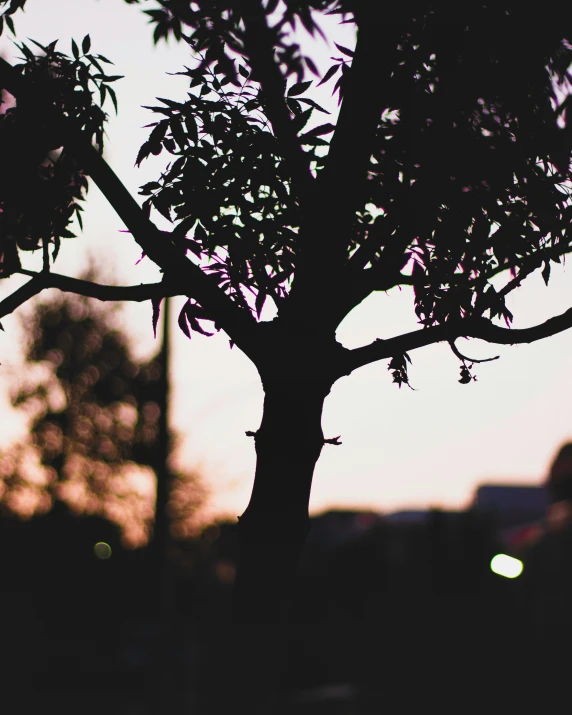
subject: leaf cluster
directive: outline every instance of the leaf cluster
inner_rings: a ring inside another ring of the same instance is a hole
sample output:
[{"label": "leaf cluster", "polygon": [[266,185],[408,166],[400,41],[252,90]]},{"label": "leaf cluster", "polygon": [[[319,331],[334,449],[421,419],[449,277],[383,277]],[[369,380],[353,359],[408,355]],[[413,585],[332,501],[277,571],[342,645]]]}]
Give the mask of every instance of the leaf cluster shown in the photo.
[{"label": "leaf cluster", "polygon": [[394,356],[390,361],[387,369],[392,373],[393,382],[397,384],[399,388],[404,384],[413,389],[409,383],[408,370],[408,363],[411,364],[411,359],[407,353]]},{"label": "leaf cluster", "polygon": [[[300,219],[298,206],[289,187],[289,174],[265,115],[260,87],[251,80],[249,70],[242,64],[237,63],[236,77],[229,77],[222,66],[203,64],[180,73],[189,77],[190,85],[187,101],[182,103],[160,98],[161,105],[150,107],[153,112],[163,116],[153,127],[148,140],[143,144],[137,158],[138,165],[146,156],[165,151],[174,158],[158,181],[145,184],[139,193],[148,197],[143,204],[148,210],[152,207],[175,224],[172,236],[184,250],[189,250],[204,263],[205,269],[241,307],[248,309],[254,296],[255,311],[259,314],[268,295],[277,303],[286,295],[285,286],[293,271],[295,246]],[[298,111],[300,132],[314,108],[314,102],[305,112],[298,108],[306,99],[299,96],[308,87],[303,83],[290,88],[289,97],[295,112]],[[315,145],[323,128],[317,128],[312,135]],[[185,237],[192,231],[192,238]]]},{"label": "leaf cluster", "polygon": [[120,77],[104,73],[103,65],[111,62],[101,55],[90,54],[91,42],[88,34],[83,40],[81,48],[72,40],[72,59],[56,50],[57,41],[44,46],[32,41],[41,52],[37,55],[25,44],[17,45],[24,58],[16,68],[26,81],[28,91],[0,115],[0,276],[5,278],[20,267],[18,251],[35,250],[42,246],[48,263],[47,247],[53,245],[52,260],[57,256],[61,239],[74,237],[69,225],[75,216],[81,226],[81,203],[87,191],[87,177],[76,157],[63,147],[71,122],[75,130],[81,130],[92,139],[99,152],[103,151],[104,125],[107,116],[101,107],[108,96],[116,108],[116,95],[109,84]]},{"label": "leaf cluster", "polygon": [[[235,28],[244,14],[249,12],[248,2],[244,3],[234,0],[198,0],[191,2],[184,0],[153,0],[155,7],[150,10],[143,10],[154,26],[153,38],[155,43],[162,39],[166,41],[172,36],[179,41],[188,28],[208,37],[213,29],[225,43],[233,37]],[[339,14],[343,15],[354,10],[348,4],[337,0],[266,0],[265,11],[268,16],[274,16],[277,11],[281,12],[280,26],[289,26],[293,31],[300,26],[313,36],[321,31],[314,13]],[[146,4],[149,0],[123,0],[128,4]]]},{"label": "leaf cluster", "polygon": [[18,10],[24,8],[26,0],[0,0],[0,7],[8,5],[7,9],[0,12],[0,37],[3,33],[5,26],[9,29],[12,34],[15,34],[15,27],[12,15]]},{"label": "leaf cluster", "polygon": [[[384,107],[370,161],[364,206],[368,207],[360,241],[371,242],[371,267],[380,274],[409,265],[415,293],[415,310],[422,325],[429,326],[471,316],[501,317],[509,324],[512,317],[504,298],[530,271],[543,266],[547,282],[551,264],[571,249],[569,192],[571,135],[569,100],[561,101],[568,91],[572,53],[566,38],[572,36],[571,14],[563,11],[560,23],[553,17],[538,26],[528,11],[474,3],[450,16],[435,5],[429,13],[413,17],[405,26],[390,59],[392,72],[384,88]],[[500,289],[493,277],[507,270],[516,280]]]}]

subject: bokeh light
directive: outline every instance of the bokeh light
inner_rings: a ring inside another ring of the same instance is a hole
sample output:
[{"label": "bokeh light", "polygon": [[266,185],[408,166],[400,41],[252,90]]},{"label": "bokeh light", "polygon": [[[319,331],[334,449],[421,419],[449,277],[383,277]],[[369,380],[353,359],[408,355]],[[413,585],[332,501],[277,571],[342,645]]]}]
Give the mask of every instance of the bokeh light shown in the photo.
[{"label": "bokeh light", "polygon": [[96,557],[101,560],[106,560],[110,558],[112,554],[112,550],[108,543],[104,542],[97,542],[94,546],[94,552]]},{"label": "bokeh light", "polygon": [[512,579],[520,576],[523,570],[523,564],[520,560],[505,554],[497,554],[492,559],[490,563],[490,567],[493,572],[494,573],[503,577]]}]

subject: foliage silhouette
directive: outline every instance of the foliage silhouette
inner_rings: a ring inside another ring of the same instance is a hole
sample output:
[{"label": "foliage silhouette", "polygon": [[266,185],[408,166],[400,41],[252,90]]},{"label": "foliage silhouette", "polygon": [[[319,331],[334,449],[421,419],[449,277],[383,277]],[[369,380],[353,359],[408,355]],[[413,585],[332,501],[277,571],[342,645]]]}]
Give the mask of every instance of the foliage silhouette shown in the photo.
[{"label": "foliage silhouette", "polygon": [[[176,39],[189,45],[189,95],[184,103],[161,98],[150,108],[157,118],[135,161],[139,165],[147,156],[165,154],[169,163],[159,178],[142,186],[143,206],[139,206],[102,158],[97,127],[86,120],[85,104],[74,105],[67,90],[74,85],[83,93],[81,67],[93,64],[87,37],[77,58],[65,58],[50,45],[40,59],[28,55],[16,69],[0,62],[0,84],[16,97],[16,108],[6,116],[25,133],[43,102],[51,103],[44,150],[61,143],[84,174],[96,182],[146,255],[164,271],[162,284],[119,289],[77,282],[46,270],[2,302],[0,309],[5,315],[48,285],[108,299],[153,299],[156,317],[161,297],[176,294],[188,297],[178,321],[186,335],[222,330],[257,366],[265,392],[263,422],[254,435],[258,462],[250,504],[240,520],[241,556],[234,592],[235,621],[249,623],[279,622],[308,529],[307,509],[314,467],[325,441],[320,422],[324,401],[336,380],[369,363],[387,359],[396,384],[408,384],[409,351],[438,342],[448,342],[461,363],[460,383],[472,383],[471,363],[454,344],[460,336],[501,344],[532,342],[572,327],[572,310],[529,329],[510,329],[512,315],[505,300],[536,269],[548,283],[551,265],[570,251],[570,80],[572,13],[558,3],[544,4],[542,16],[522,4],[469,2],[452,9],[439,3],[402,3],[392,6],[360,0],[225,0],[219,2],[171,0],[126,0],[146,12],[154,28],[154,41]],[[349,350],[336,341],[336,330],[344,318],[371,293],[409,288],[420,329]],[[357,28],[356,48],[338,46],[332,67],[321,77],[294,33],[301,26],[318,39],[323,16],[334,15]],[[339,101],[339,116],[330,120],[312,96],[312,86],[331,83]],[[34,99],[32,80],[62,64],[66,81]],[[18,270],[12,233],[2,236],[7,275]],[[154,211],[173,222],[172,232],[159,231],[150,218]],[[24,2],[5,0],[7,24]],[[42,226],[42,241],[56,237],[49,215]],[[273,661],[263,636],[253,648],[268,655],[262,669]],[[0,197],[3,214],[13,212],[9,191]],[[104,74],[86,90],[103,102],[95,83],[112,80]],[[273,302],[277,317],[264,321],[265,303]],[[9,136],[7,120],[0,135]]]}]

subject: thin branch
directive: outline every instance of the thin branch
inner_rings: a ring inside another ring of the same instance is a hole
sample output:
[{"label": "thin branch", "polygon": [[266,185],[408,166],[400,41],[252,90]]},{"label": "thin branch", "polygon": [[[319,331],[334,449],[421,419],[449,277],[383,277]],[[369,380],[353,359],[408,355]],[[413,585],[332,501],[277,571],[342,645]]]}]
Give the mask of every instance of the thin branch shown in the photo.
[{"label": "thin branch", "polygon": [[452,351],[457,358],[464,362],[477,363],[483,363],[496,360],[500,358],[498,355],[493,357],[489,358],[480,359],[470,358],[461,353],[456,346],[454,340],[450,340],[449,344]]},{"label": "thin branch", "polygon": [[34,276],[30,281],[0,302],[0,319],[13,312],[25,302],[46,289],[53,288],[97,299],[101,301],[125,301],[142,302],[148,300],[185,294],[172,283],[164,283],[144,284],[129,286],[120,286],[104,285],[49,272],[36,273],[25,270],[19,270],[18,273]]},{"label": "thin branch", "polygon": [[45,235],[42,239],[43,268],[44,272],[49,272],[50,268],[49,245],[49,240]]},{"label": "thin branch", "polygon": [[0,302],[0,319],[13,312],[44,289],[43,277],[36,277],[29,281]]},{"label": "thin branch", "polygon": [[523,280],[529,275],[539,268],[541,266],[537,266],[533,268],[529,267],[527,269],[523,269],[516,277],[512,279],[501,289],[497,293],[495,297],[504,297],[514,290],[520,287]]},{"label": "thin branch", "polygon": [[471,318],[461,319],[452,324],[431,327],[411,332],[385,340],[378,339],[368,345],[345,352],[345,356],[340,362],[340,375],[349,374],[359,367],[382,360],[429,345],[445,341],[450,342],[460,337],[477,338],[492,344],[509,345],[531,343],[562,332],[572,327],[572,307],[560,315],[553,317],[538,325],[523,329],[503,328],[484,318]]},{"label": "thin branch", "polygon": [[499,293],[505,296],[509,292],[518,287],[521,281],[536,270],[541,267],[542,263],[565,255],[570,252],[571,244],[568,242],[553,246],[521,258],[518,265],[501,265],[494,268],[484,276],[481,276],[481,280],[488,280],[506,271],[520,269],[519,274],[503,287]]},{"label": "thin branch", "polygon": [[380,225],[372,225],[368,231],[368,235],[351,257],[348,262],[348,269],[351,271],[362,271],[368,263],[374,259],[380,248],[380,240],[382,236]]},{"label": "thin branch", "polygon": [[56,288],[64,292],[70,292],[103,301],[119,301],[142,302],[149,300],[185,295],[185,291],[180,289],[172,282],[161,282],[149,284],[141,284],[129,286],[117,286],[100,284],[84,280],[51,273],[48,281],[50,285],[45,287]]},{"label": "thin branch", "polygon": [[[210,316],[248,356],[251,352],[253,331],[257,323],[249,312],[241,309],[219,288],[213,277],[207,275],[157,229],[103,158],[92,145],[87,135],[77,129],[70,120],[62,120],[63,132],[67,146],[71,147],[86,172],[95,182],[146,255],[162,269],[168,282],[174,282],[178,287],[185,286],[183,293],[196,299]],[[27,92],[24,78],[8,63],[0,57],[0,86],[5,88],[16,97]]]},{"label": "thin branch", "polygon": [[260,83],[264,100],[264,108],[279,146],[283,158],[288,166],[295,194],[302,205],[311,190],[314,180],[311,174],[309,161],[300,144],[285,97],[285,82],[275,58],[273,37],[266,20],[266,13],[260,0],[244,0],[245,49],[251,63],[253,79]]}]

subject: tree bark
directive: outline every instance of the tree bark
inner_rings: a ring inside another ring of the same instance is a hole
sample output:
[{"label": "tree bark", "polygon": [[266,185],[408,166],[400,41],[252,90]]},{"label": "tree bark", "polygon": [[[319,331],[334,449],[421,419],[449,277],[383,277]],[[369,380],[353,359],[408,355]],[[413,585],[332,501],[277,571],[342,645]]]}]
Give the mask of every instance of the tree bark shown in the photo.
[{"label": "tree bark", "polygon": [[266,380],[263,418],[255,437],[257,461],[253,490],[249,504],[239,521],[240,558],[233,596],[233,636],[237,642],[237,699],[253,712],[272,713],[286,655],[285,629],[287,622],[291,592],[298,564],[310,526],[308,508],[313,472],[324,442],[321,419],[324,401],[331,384],[318,379],[291,379]]},{"label": "tree bark", "polygon": [[240,561],[235,587],[233,603],[233,621],[240,623],[277,623],[284,617],[292,583],[309,528],[308,506],[314,469],[324,442],[321,421],[322,409],[327,392],[321,383],[285,380],[266,386],[262,423],[255,435],[257,462],[253,489],[249,505],[239,521]]}]

